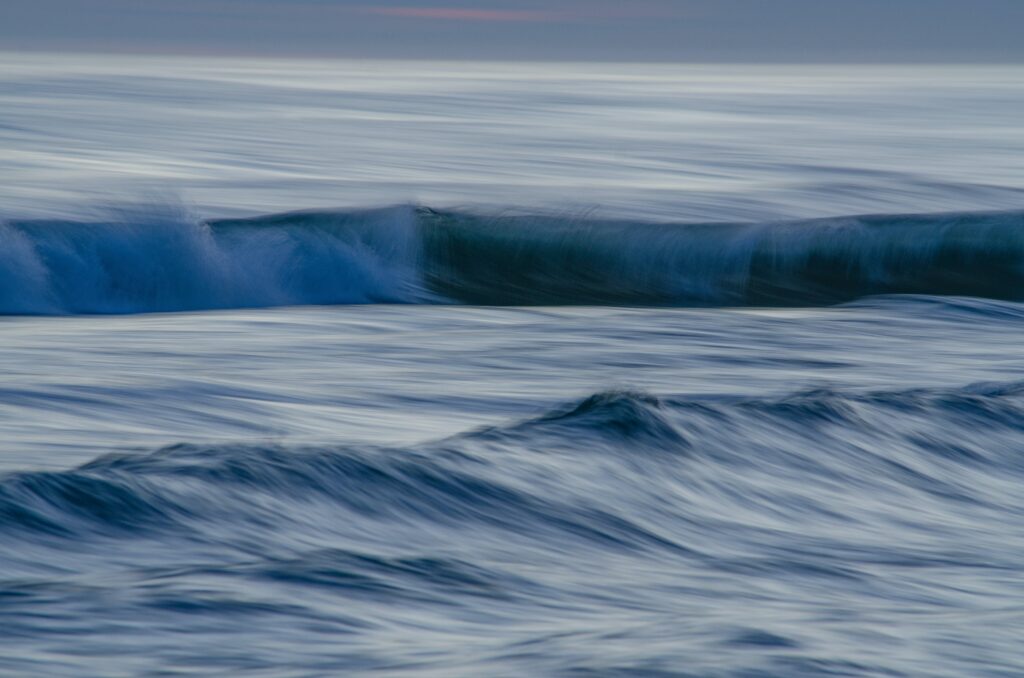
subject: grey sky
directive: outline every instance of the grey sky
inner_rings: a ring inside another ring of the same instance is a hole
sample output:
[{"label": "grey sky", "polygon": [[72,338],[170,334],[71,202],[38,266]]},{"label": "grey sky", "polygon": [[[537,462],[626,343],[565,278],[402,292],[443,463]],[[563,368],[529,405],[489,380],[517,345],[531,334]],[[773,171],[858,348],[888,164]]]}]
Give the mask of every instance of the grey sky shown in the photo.
[{"label": "grey sky", "polygon": [[709,61],[932,61],[947,62],[1024,61],[1024,0],[587,0],[170,0],[0,0],[0,50],[64,50],[411,58]]}]

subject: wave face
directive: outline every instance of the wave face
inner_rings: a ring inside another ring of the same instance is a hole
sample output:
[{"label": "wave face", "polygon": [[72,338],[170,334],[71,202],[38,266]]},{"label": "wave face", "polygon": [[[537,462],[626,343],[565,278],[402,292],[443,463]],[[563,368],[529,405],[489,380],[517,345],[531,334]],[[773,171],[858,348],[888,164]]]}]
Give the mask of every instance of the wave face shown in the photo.
[{"label": "wave face", "polygon": [[11,314],[124,313],[315,304],[401,303],[461,303],[481,305],[610,305],[699,306],[818,305],[839,303],[877,294],[963,295],[1009,300],[1024,299],[1024,212],[859,216],[805,221],[733,224],[676,224],[598,220],[550,216],[485,215],[402,206],[376,210],[292,213],[253,218],[196,221],[170,209],[126,212],[104,222],[8,221],[0,225],[0,312]]}]

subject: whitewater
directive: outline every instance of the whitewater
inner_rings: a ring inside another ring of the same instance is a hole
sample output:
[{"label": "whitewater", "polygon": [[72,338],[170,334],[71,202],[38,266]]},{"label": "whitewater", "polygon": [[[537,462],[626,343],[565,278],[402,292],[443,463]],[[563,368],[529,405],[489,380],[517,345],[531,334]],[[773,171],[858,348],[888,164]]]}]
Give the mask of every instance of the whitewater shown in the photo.
[{"label": "whitewater", "polygon": [[815,676],[1001,677],[1024,675],[1024,346],[1024,68],[1007,66],[832,66],[363,62],[0,53],[0,675],[21,676],[691,676],[731,678]]}]

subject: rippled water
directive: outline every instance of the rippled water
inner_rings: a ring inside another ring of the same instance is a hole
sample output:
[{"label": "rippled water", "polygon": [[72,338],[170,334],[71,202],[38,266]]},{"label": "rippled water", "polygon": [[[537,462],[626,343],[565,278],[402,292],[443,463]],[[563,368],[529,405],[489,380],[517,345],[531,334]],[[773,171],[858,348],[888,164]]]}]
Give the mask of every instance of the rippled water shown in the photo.
[{"label": "rippled water", "polygon": [[1024,352],[1023,70],[1009,67],[709,67],[261,62],[4,55],[0,91],[0,674],[16,676],[256,675],[847,676],[1024,676]]}]

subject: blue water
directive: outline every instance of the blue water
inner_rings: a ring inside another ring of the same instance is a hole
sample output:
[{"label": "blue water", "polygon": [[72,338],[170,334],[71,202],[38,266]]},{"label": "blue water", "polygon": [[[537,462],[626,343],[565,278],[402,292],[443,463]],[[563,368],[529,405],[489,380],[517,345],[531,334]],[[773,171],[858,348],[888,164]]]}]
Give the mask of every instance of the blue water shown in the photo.
[{"label": "blue water", "polygon": [[0,675],[18,676],[334,675],[499,676],[1024,676],[1024,255],[1024,69],[1007,67],[733,67],[306,62],[4,55],[0,84]]}]

